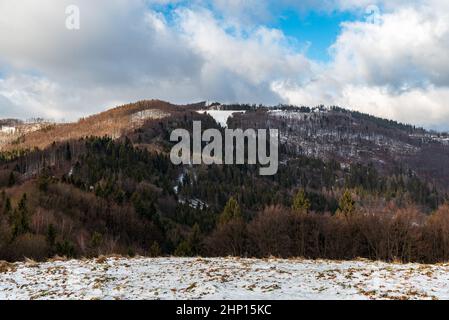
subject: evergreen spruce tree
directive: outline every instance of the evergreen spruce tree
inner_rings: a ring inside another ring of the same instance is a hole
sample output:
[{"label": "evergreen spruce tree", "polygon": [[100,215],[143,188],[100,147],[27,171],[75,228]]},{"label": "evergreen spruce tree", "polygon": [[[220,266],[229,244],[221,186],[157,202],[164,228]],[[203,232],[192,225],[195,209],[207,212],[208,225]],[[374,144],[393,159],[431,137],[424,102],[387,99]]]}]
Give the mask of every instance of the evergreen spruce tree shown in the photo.
[{"label": "evergreen spruce tree", "polygon": [[47,229],[46,238],[48,244],[50,248],[53,248],[55,245],[56,241],[56,237],[57,233],[56,229],[53,224],[49,224]]},{"label": "evergreen spruce tree", "polygon": [[9,197],[6,197],[5,204],[3,210],[3,212],[6,216],[10,217],[12,212],[12,208],[11,201]]},{"label": "evergreen spruce tree", "polygon": [[29,218],[27,204],[27,196],[25,192],[22,197],[20,201],[16,210],[14,210],[13,217],[13,236],[16,237],[29,231],[30,230],[29,223]]},{"label": "evergreen spruce tree", "polygon": [[65,149],[65,160],[70,161],[72,159],[72,155],[70,145],[67,141]]},{"label": "evergreen spruce tree", "polygon": [[201,231],[198,223],[195,223],[188,238],[188,242],[192,253],[193,255],[197,255],[198,254],[200,250],[201,238]]},{"label": "evergreen spruce tree", "polygon": [[15,185],[16,181],[16,179],[13,171],[12,170],[9,176],[8,183],[8,187],[11,187]]},{"label": "evergreen spruce tree", "polygon": [[236,219],[240,219],[242,216],[240,207],[237,201],[234,197],[231,197],[228,201],[221,215],[220,214],[219,223],[221,224],[225,224],[230,221]]},{"label": "evergreen spruce tree", "polygon": [[308,213],[310,208],[310,202],[305,193],[304,189],[300,189],[293,199],[293,203],[292,208],[295,212],[300,213]]},{"label": "evergreen spruce tree", "polygon": [[180,257],[188,257],[193,255],[189,242],[186,240],[182,240],[174,252],[174,255]]},{"label": "evergreen spruce tree", "polygon": [[149,256],[152,257],[157,257],[161,256],[162,252],[159,243],[156,241],[154,241],[149,249]]},{"label": "evergreen spruce tree", "polygon": [[349,190],[346,190],[340,200],[339,205],[339,212],[340,212],[347,218],[348,218],[354,214],[355,210],[355,202],[352,198],[352,196]]}]

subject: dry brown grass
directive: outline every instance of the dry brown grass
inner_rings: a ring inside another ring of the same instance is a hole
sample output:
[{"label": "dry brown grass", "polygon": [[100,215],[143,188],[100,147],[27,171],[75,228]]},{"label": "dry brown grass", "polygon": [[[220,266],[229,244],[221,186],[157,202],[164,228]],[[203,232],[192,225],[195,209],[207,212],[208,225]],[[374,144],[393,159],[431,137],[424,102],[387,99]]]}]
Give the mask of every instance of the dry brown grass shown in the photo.
[{"label": "dry brown grass", "polygon": [[96,259],[96,263],[98,264],[102,264],[106,262],[108,258],[105,256],[102,255],[100,256]]},{"label": "dry brown grass", "polygon": [[4,261],[0,261],[0,273],[15,272],[17,268],[16,267],[14,264]]},{"label": "dry brown grass", "polygon": [[25,257],[24,261],[27,267],[29,267],[33,268],[34,267],[38,267],[38,263],[33,259],[32,259]]},{"label": "dry brown grass", "polygon": [[48,262],[63,262],[68,260],[67,257],[63,257],[56,255],[52,258],[47,259]]}]

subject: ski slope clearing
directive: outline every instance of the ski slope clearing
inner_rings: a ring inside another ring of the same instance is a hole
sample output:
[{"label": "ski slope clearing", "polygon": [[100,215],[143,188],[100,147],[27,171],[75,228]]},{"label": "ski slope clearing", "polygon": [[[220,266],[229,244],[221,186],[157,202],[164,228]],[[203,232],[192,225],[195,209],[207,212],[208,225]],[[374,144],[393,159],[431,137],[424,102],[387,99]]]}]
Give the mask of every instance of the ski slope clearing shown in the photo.
[{"label": "ski slope clearing", "polygon": [[0,299],[449,299],[449,265],[393,264],[361,260],[355,261],[333,261],[292,259],[286,260],[281,259],[197,258],[143,258],[102,257],[97,259],[84,260],[55,261],[43,263],[28,262],[11,264],[0,262]]}]

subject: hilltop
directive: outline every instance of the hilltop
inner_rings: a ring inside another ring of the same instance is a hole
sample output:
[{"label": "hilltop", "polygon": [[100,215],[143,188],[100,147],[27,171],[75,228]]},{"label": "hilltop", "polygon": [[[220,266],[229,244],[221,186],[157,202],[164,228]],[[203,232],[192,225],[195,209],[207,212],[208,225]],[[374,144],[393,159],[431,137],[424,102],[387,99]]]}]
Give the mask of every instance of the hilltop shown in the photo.
[{"label": "hilltop", "polygon": [[[18,120],[4,124],[0,123],[5,128],[4,133],[9,134],[10,139],[0,144],[0,150],[5,151],[24,149],[32,149],[36,148],[43,149],[49,146],[54,142],[58,142],[76,139],[89,136],[108,136],[114,139],[124,135],[143,124],[144,120],[164,118],[180,110],[180,106],[176,106],[159,100],[148,100],[121,106],[81,119],[74,123],[65,123],[61,124],[48,122],[30,122],[26,124]],[[34,127],[27,130],[22,128],[27,127]],[[9,130],[7,128],[15,128]]]}]

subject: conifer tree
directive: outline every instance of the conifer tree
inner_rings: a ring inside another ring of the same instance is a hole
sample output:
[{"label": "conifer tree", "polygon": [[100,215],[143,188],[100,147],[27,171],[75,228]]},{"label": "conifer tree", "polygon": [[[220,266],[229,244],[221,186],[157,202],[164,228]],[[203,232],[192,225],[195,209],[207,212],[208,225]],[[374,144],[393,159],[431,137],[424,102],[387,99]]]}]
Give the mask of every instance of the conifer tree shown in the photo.
[{"label": "conifer tree", "polygon": [[72,159],[72,155],[70,145],[67,141],[65,149],[65,160],[70,161]]},{"label": "conifer tree", "polygon": [[29,226],[29,220],[27,204],[27,196],[25,192],[19,202],[18,206],[16,210],[14,210],[13,217],[13,236],[15,237],[19,235],[23,234],[29,231],[30,227]]},{"label": "conifer tree", "polygon": [[344,216],[348,218],[348,217],[352,216],[355,211],[355,202],[352,198],[352,196],[349,190],[346,190],[340,200],[339,205],[339,210]]},{"label": "conifer tree", "polygon": [[15,185],[16,181],[16,179],[13,171],[12,170],[9,176],[8,183],[8,187],[11,187]]},{"label": "conifer tree", "polygon": [[310,208],[310,202],[305,193],[304,189],[302,189],[298,191],[293,200],[293,203],[292,208],[295,212],[300,213],[308,213],[308,212]]},{"label": "conifer tree", "polygon": [[6,197],[5,204],[3,209],[3,213],[7,216],[10,216],[11,215],[12,209],[11,201],[9,197]]},{"label": "conifer tree", "polygon": [[186,240],[182,240],[174,252],[174,255],[180,257],[186,257],[194,255],[192,253],[192,251],[189,242]]},{"label": "conifer tree", "polygon": [[160,256],[162,252],[159,243],[156,241],[154,241],[150,247],[149,250],[149,256],[152,257],[158,257]]},{"label": "conifer tree", "polygon": [[194,255],[198,254],[200,250],[201,236],[201,231],[198,223],[195,223],[188,238],[188,242],[190,246],[191,251]]},{"label": "conifer tree", "polygon": [[228,201],[221,215],[220,214],[219,223],[221,224],[225,224],[230,221],[236,219],[238,219],[242,217],[240,207],[237,201],[234,197],[231,197]]},{"label": "conifer tree", "polygon": [[53,224],[49,224],[47,230],[46,239],[50,248],[53,248],[54,246],[55,245],[57,232],[56,229]]}]

